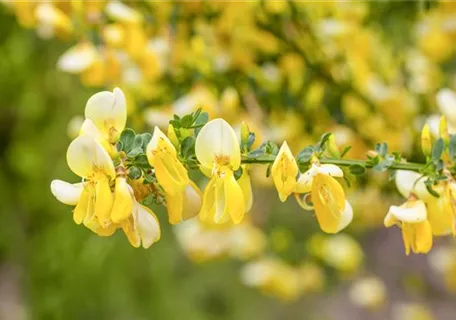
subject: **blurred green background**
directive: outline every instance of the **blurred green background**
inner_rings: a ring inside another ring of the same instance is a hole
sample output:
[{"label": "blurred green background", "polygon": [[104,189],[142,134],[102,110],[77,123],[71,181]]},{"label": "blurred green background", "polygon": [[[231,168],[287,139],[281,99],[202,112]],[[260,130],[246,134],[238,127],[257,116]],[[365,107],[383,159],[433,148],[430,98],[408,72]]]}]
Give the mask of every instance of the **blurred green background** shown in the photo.
[{"label": "blurred green background", "polygon": [[[58,41],[39,39],[34,31],[19,27],[14,17],[4,7],[0,6],[0,249],[0,319],[161,319],[387,319],[391,306],[375,314],[351,306],[346,295],[348,284],[344,283],[336,289],[336,277],[330,278],[329,291],[321,294],[308,295],[293,303],[285,303],[262,295],[256,290],[245,287],[239,279],[240,262],[228,259],[200,264],[191,263],[178,245],[164,213],[157,212],[162,223],[162,240],[147,250],[130,247],[121,231],[109,239],[98,237],[87,229],[73,224],[70,208],[56,201],[49,189],[50,182],[56,178],[68,181],[77,181],[66,165],[65,154],[70,139],[66,133],[68,122],[76,115],[82,115],[86,100],[96,91],[82,86],[78,78],[57,70],[56,61],[69,45]],[[378,274],[386,283],[389,290],[388,300],[424,302],[431,307],[439,319],[454,319],[456,308],[453,297],[444,290],[441,281],[431,276],[424,256],[404,257],[399,231],[381,229],[364,235],[361,242],[366,256],[365,274]],[[316,224],[306,225],[312,218],[291,218],[287,224],[309,232],[317,230]],[[275,224],[278,214],[298,211],[296,203],[279,207],[275,203],[268,211],[276,213],[269,224]],[[263,191],[257,194],[260,212],[263,200],[276,196],[274,191]],[[444,239],[436,242],[448,242]]]}]

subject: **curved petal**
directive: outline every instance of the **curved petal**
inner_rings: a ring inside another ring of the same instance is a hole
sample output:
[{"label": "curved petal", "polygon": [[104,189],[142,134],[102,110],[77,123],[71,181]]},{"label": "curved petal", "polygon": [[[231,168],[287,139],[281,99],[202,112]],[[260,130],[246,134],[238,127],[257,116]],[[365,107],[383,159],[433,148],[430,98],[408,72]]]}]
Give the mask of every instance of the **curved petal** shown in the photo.
[{"label": "curved petal", "polygon": [[158,220],[153,211],[146,207],[136,202],[135,204],[136,222],[137,229],[139,233],[141,240],[143,248],[147,249],[154,243],[160,239],[161,235],[160,226]]},{"label": "curved petal", "polygon": [[271,174],[276,188],[279,194],[280,199],[283,203],[293,191],[296,185],[296,178],[299,172],[299,169],[292,153],[288,146],[286,141],[284,141],[281,147],[271,168]]},{"label": "curved petal", "polygon": [[106,176],[102,176],[101,178],[96,181],[95,190],[95,202],[94,213],[98,220],[101,227],[106,228],[112,223],[110,218],[111,212],[113,205],[113,196],[110,187],[108,178]]},{"label": "curved petal", "polygon": [[166,193],[165,195],[167,214],[168,212],[168,220],[170,224],[176,224],[180,223],[183,219],[182,215],[184,208],[183,210],[184,204],[184,190],[181,191],[183,192],[177,192],[173,194]]},{"label": "curved petal", "polygon": [[325,232],[330,233],[337,233],[342,213],[345,209],[346,202],[345,199],[345,195],[342,187],[335,179],[330,176],[321,174],[317,174],[313,180],[311,194],[315,212],[318,221],[321,229]]},{"label": "curved petal", "polygon": [[414,251],[417,253],[423,253],[423,254],[427,253],[431,250],[433,242],[432,231],[431,224],[427,221],[426,221],[419,223],[415,224],[415,236]]},{"label": "curved petal", "polygon": [[427,211],[427,218],[432,228],[432,233],[436,236],[447,235],[455,232],[454,219],[454,213],[453,206],[451,202],[450,190],[447,186],[442,195],[438,198],[435,197],[426,203]]},{"label": "curved petal", "polygon": [[118,137],[125,127],[127,118],[127,113],[126,100],[124,94],[121,89],[115,88],[113,92],[105,91],[99,92],[90,97],[85,108],[85,116],[93,121],[97,127],[102,133],[104,137],[113,143]]},{"label": "curved petal", "polygon": [[90,178],[97,173],[101,172],[111,177],[111,178],[115,177],[115,171],[113,163],[107,151],[97,142],[94,139],[87,136],[81,136],[73,140],[69,146],[67,152],[67,163],[71,170],[78,176],[89,179]]},{"label": "curved petal", "polygon": [[409,200],[401,206],[391,206],[388,213],[392,214],[396,219],[402,222],[407,223],[417,223],[422,222],[427,220],[427,212],[425,204],[422,200]]},{"label": "curved petal", "polygon": [[338,227],[336,232],[339,232],[344,229],[352,222],[353,218],[353,209],[349,202],[347,201],[345,201],[345,207],[341,214],[341,215]]},{"label": "curved petal", "polygon": [[232,221],[236,224],[240,223],[243,219],[246,210],[245,207],[245,201],[243,192],[240,186],[236,180],[232,172],[229,173],[231,174],[227,174],[224,179],[225,206],[227,214],[231,217]]},{"label": "curved petal", "polygon": [[231,126],[224,120],[219,118],[209,122],[202,128],[197,137],[195,145],[195,152],[199,161],[204,167],[212,169],[215,164],[221,166],[230,165],[231,169],[236,170],[240,167],[241,161],[240,147],[235,133]]},{"label": "curved petal", "polygon": [[53,195],[61,202],[68,205],[77,205],[81,197],[84,187],[84,183],[79,183],[73,184],[60,180],[53,180],[50,187]]},{"label": "curved petal", "polygon": [[174,146],[168,137],[161,131],[159,127],[155,126],[153,134],[151,139],[147,146],[147,155],[150,163],[151,162],[152,163],[156,154],[163,151],[159,149],[161,149],[165,148],[167,152],[171,154],[175,157],[177,156],[176,150]]},{"label": "curved petal", "polygon": [[343,177],[344,175],[342,169],[336,165],[332,164],[324,164],[317,166],[318,170],[318,173],[323,174],[325,174],[334,177]]},{"label": "curved petal", "polygon": [[408,198],[412,192],[416,194],[419,198],[426,201],[432,196],[427,190],[424,182],[426,178],[416,172],[412,171],[402,170],[397,170],[395,178],[396,186],[398,190],[404,198]]},{"label": "curved petal", "polygon": [[248,170],[248,168],[244,166],[242,175],[241,176],[237,181],[242,190],[244,196],[245,202],[245,212],[249,212],[251,210],[253,202],[253,196],[251,183],[250,176]]},{"label": "curved petal", "polygon": [[114,195],[114,199],[113,208],[111,214],[111,220],[116,223],[119,223],[129,218],[132,213],[133,209],[133,196],[130,192],[130,190],[125,178],[119,177],[116,180]]},{"label": "curved petal", "polygon": [[201,191],[198,187],[194,182],[190,180],[187,186],[184,191],[185,192],[184,203],[184,210],[182,214],[184,220],[192,218],[196,216],[199,212],[201,208],[202,204],[202,198],[203,196]]},{"label": "curved petal", "polygon": [[300,193],[307,193],[311,191],[312,187],[312,183],[314,178],[318,172],[318,166],[312,164],[311,168],[302,174],[300,174],[295,187],[295,192]]}]

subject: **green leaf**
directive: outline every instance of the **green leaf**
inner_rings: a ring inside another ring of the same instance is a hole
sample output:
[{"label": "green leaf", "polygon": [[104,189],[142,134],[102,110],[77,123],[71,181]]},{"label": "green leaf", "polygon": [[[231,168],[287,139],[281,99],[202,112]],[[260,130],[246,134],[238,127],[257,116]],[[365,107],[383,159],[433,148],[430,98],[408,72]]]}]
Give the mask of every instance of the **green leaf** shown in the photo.
[{"label": "green leaf", "polygon": [[454,160],[456,157],[456,135],[452,135],[449,142],[449,154],[452,160]]},{"label": "green leaf", "polygon": [[392,181],[395,180],[396,175],[397,171],[395,170],[391,171],[390,171],[388,178],[388,181]]},{"label": "green leaf", "polygon": [[331,133],[324,133],[321,137],[319,142],[318,143],[319,149],[320,147],[323,151],[325,148],[325,146],[328,141],[329,137],[330,139]]},{"label": "green leaf", "polygon": [[194,120],[192,115],[186,115],[181,119],[180,123],[183,128],[190,128],[192,125]]},{"label": "green leaf", "polygon": [[382,157],[385,157],[387,155],[388,151],[388,147],[387,143],[377,143],[375,147],[376,152]]},{"label": "green leaf", "polygon": [[441,138],[440,138],[436,140],[433,146],[431,155],[432,159],[432,160],[436,161],[440,159],[443,153],[445,145],[444,140]]},{"label": "green leaf", "polygon": [[135,180],[139,179],[142,175],[142,172],[140,168],[133,166],[131,167],[130,167],[128,171],[128,175],[131,179]]},{"label": "green leaf", "polygon": [[240,180],[239,179],[242,175],[243,171],[242,167],[239,167],[239,169],[235,171],[234,172],[234,176],[236,180]]},{"label": "green leaf", "polygon": [[247,158],[252,159],[258,158],[259,157],[265,154],[264,150],[260,147],[261,148],[258,148],[252,151],[247,154]]},{"label": "green leaf", "polygon": [[340,158],[342,158],[350,151],[352,147],[351,146],[348,146],[344,147],[344,148],[341,153]]},{"label": "green leaf", "polygon": [[248,140],[246,145],[247,149],[250,149],[253,144],[255,140],[255,133],[251,132],[249,134]]},{"label": "green leaf", "polygon": [[359,176],[359,175],[363,175],[366,171],[366,167],[360,164],[353,164],[349,166],[349,170],[351,174]]},{"label": "green leaf", "polygon": [[123,145],[123,151],[127,152],[131,150],[135,139],[135,132],[131,129],[126,129],[121,133],[120,140]]},{"label": "green leaf", "polygon": [[141,154],[137,156],[134,161],[134,165],[140,168],[147,169],[151,168],[151,167],[148,160],[146,155],[145,154]]},{"label": "green leaf", "polygon": [[277,155],[279,151],[279,147],[275,143],[271,141],[267,141],[264,149],[267,154]]},{"label": "green leaf", "polygon": [[140,154],[144,153],[143,152],[142,148],[135,148],[131,150],[127,153],[127,156],[133,158],[139,155]]},{"label": "green leaf", "polygon": [[[192,136],[187,136],[183,141],[181,145],[181,152],[182,156],[187,157],[194,146],[195,144],[196,139]],[[194,153],[193,151],[192,154]]]},{"label": "green leaf", "polygon": [[118,151],[124,151],[123,146],[123,142],[119,140],[116,145],[117,152]]},{"label": "green leaf", "polygon": [[379,162],[379,163],[375,165],[372,169],[377,172],[383,172],[387,170],[393,163],[394,165],[394,159],[386,159]]},{"label": "green leaf", "polygon": [[203,112],[198,115],[194,122],[195,134],[197,136],[202,127],[208,122],[209,118],[209,116],[207,112]]},{"label": "green leaf", "polygon": [[271,174],[272,164],[269,164],[266,171],[266,177],[269,178]]},{"label": "green leaf", "polygon": [[315,150],[316,149],[312,146],[307,146],[309,147],[305,147],[297,156],[297,161],[300,163],[304,163],[308,162],[311,158]]},{"label": "green leaf", "polygon": [[427,191],[432,195],[437,198],[438,198],[441,196],[433,189],[432,185],[433,187],[433,182],[430,180],[426,180],[425,183]]},{"label": "green leaf", "polygon": [[144,150],[145,148],[146,150],[147,146],[151,140],[152,139],[152,135],[149,133],[144,133],[140,136],[142,136],[143,143],[142,146]]},{"label": "green leaf", "polygon": [[132,149],[141,148],[142,148],[143,144],[143,139],[142,135],[136,135],[134,139],[133,146],[132,144]]}]

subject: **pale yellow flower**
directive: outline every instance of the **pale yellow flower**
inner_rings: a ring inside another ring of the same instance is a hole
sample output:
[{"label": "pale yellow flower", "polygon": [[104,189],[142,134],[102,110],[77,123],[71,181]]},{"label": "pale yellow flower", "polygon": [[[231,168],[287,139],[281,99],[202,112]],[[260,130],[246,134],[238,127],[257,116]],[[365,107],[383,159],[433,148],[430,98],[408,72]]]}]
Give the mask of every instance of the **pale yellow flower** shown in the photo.
[{"label": "pale yellow flower", "polygon": [[276,188],[279,194],[280,199],[283,203],[294,190],[296,185],[296,179],[299,172],[299,169],[295,159],[288,146],[286,141],[284,141],[276,157],[271,169],[271,174]]}]

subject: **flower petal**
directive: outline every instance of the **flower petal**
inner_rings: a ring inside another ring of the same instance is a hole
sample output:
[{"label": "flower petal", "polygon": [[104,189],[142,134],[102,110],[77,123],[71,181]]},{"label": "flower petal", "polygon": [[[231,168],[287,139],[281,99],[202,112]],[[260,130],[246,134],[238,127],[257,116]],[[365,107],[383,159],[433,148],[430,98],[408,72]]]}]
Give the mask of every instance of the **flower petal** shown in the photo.
[{"label": "flower petal", "polygon": [[73,184],[60,180],[53,180],[51,183],[51,191],[54,196],[61,202],[68,205],[77,205],[81,197],[84,188],[83,183],[79,183]]},{"label": "flower petal", "polygon": [[136,222],[137,229],[139,233],[141,240],[143,248],[147,249],[154,243],[158,241],[161,237],[161,233],[159,224],[158,220],[153,211],[146,207],[136,202],[135,204]]},{"label": "flower petal", "polygon": [[417,253],[423,253],[423,254],[427,253],[431,250],[433,242],[432,231],[431,224],[427,221],[423,221],[425,222],[418,223],[414,225],[415,227],[415,250],[413,250]]},{"label": "flower petal", "polygon": [[341,215],[338,227],[336,232],[339,232],[344,229],[352,222],[353,218],[353,209],[349,202],[347,201],[345,201],[345,207],[341,214]]},{"label": "flower petal", "polygon": [[133,197],[131,193],[128,185],[125,178],[119,176],[116,180],[114,195],[114,201],[111,214],[111,220],[115,223],[119,223],[129,218],[132,213],[133,209]]},{"label": "flower petal", "polygon": [[295,159],[288,146],[286,141],[284,141],[281,147],[271,168],[271,174],[276,188],[279,194],[280,199],[283,203],[293,191],[296,185],[296,178],[299,172],[299,168],[298,167]]},{"label": "flower petal", "polygon": [[421,176],[419,173],[411,171],[405,170],[397,170],[395,177],[396,186],[398,190],[404,198],[408,198],[412,192],[416,194],[419,198],[425,201],[429,199],[432,195],[428,192],[424,183],[426,178]]},{"label": "flower petal", "polygon": [[83,42],[76,45],[65,52],[59,59],[57,64],[59,69],[69,73],[73,73],[77,74],[82,72],[86,70],[97,60],[98,54],[97,50],[91,43],[87,42]]},{"label": "flower petal", "polygon": [[215,163],[220,166],[229,165],[232,170],[237,170],[241,163],[240,147],[235,133],[231,126],[224,120],[219,118],[211,121],[206,124],[199,133],[195,145],[195,153],[200,163],[205,167],[211,169],[212,169]]},{"label": "flower petal", "polygon": [[111,212],[113,205],[113,196],[110,187],[108,178],[106,176],[102,176],[96,181],[95,192],[95,208],[94,206],[95,213],[94,213],[98,220],[102,228],[106,228],[112,223],[110,218]]},{"label": "flower petal", "polygon": [[336,165],[332,164],[324,164],[317,166],[318,170],[318,173],[323,174],[325,174],[334,177],[343,177],[344,175],[342,169]]},{"label": "flower petal", "polygon": [[94,139],[87,136],[81,136],[73,140],[67,150],[67,161],[68,165],[73,172],[79,176],[85,178],[89,178],[95,174],[101,172],[111,177],[111,178],[115,177],[115,171],[113,163],[107,151],[97,142]]},{"label": "flower petal", "polygon": [[391,206],[388,213],[392,214],[396,219],[402,222],[407,223],[417,223],[422,222],[427,220],[427,212],[425,204],[422,200],[409,200],[401,206]]},{"label": "flower petal", "polygon": [[90,97],[85,108],[85,116],[93,121],[97,127],[102,133],[104,137],[112,143],[114,143],[125,127],[127,118],[127,109],[125,96],[121,89],[115,88],[113,92],[105,91],[99,92]]}]

